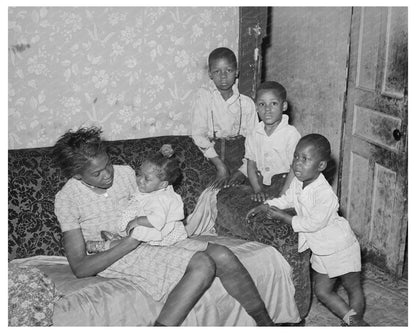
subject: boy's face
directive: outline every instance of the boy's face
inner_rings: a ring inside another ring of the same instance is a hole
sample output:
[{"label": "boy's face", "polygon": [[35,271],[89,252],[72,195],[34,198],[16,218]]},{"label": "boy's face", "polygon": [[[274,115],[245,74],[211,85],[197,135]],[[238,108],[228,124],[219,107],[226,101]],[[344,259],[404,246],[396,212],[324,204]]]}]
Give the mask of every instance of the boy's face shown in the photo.
[{"label": "boy's face", "polygon": [[160,179],[158,175],[158,169],[154,164],[145,162],[140,168],[140,172],[138,174],[136,178],[136,182],[138,186],[140,192],[145,193],[149,193],[154,191],[159,190],[167,186],[167,182]]},{"label": "boy's face", "polygon": [[256,108],[261,120],[267,125],[278,125],[281,121],[283,112],[287,110],[287,101],[283,100],[281,97],[277,96],[275,90],[259,90],[256,100]]},{"label": "boy's face", "polygon": [[223,91],[227,91],[231,89],[238,75],[238,72],[236,66],[226,58],[220,58],[210,62],[209,76],[213,81],[218,90]]},{"label": "boy's face", "polygon": [[303,188],[304,188],[318,178],[319,175],[326,167],[327,162],[322,159],[318,151],[313,144],[309,142],[300,140],[296,147],[292,164],[292,168],[297,179],[303,182]]}]

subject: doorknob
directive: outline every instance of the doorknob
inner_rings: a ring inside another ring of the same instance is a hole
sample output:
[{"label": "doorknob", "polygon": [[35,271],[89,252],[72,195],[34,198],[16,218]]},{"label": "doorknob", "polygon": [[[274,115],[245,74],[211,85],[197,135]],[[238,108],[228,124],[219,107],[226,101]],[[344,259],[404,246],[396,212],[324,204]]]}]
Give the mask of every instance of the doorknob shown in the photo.
[{"label": "doorknob", "polygon": [[401,139],[402,135],[402,134],[399,129],[395,129],[393,132],[393,136],[396,141],[399,141]]}]

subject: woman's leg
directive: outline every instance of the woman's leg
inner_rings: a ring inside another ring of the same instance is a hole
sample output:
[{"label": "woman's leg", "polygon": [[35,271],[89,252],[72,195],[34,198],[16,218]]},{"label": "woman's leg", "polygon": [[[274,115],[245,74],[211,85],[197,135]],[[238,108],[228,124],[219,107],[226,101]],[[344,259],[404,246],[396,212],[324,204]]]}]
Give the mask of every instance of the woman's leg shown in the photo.
[{"label": "woman's leg", "polygon": [[191,259],[182,278],[170,293],[165,304],[162,309],[156,321],[155,326],[180,326],[190,311],[208,288],[210,287],[215,277],[215,264],[209,256],[203,252],[197,252]]},{"label": "woman's leg", "polygon": [[337,278],[329,278],[329,275],[319,273],[313,270],[314,288],[315,294],[319,300],[323,303],[333,312],[341,318],[342,318],[350,311],[350,307],[345,302],[334,290],[334,286]]},{"label": "woman's leg", "polygon": [[210,243],[205,253],[209,255],[215,263],[216,267],[216,276],[218,276],[227,292],[239,302],[250,316],[255,320],[258,326],[272,326],[274,324],[268,313],[264,303],[251,277],[246,269],[235,255],[227,248],[223,246]]}]

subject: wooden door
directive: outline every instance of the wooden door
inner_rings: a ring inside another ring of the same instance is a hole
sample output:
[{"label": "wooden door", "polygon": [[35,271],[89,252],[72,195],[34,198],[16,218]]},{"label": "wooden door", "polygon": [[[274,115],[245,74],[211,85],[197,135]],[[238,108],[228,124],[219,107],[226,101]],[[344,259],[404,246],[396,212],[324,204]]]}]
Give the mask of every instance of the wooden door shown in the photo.
[{"label": "wooden door", "polygon": [[241,93],[254,98],[257,86],[261,79],[262,44],[263,38],[265,38],[267,31],[268,9],[267,7],[241,7],[239,13],[240,17],[239,40],[239,68],[240,72],[239,77],[239,89]]},{"label": "wooden door", "polygon": [[342,172],[340,176],[341,194],[341,209],[359,238],[363,251],[363,255],[379,266],[398,276],[402,275],[407,229],[407,88],[408,20],[407,7],[374,7],[358,8],[354,7],[352,15],[350,53],[343,139],[342,146]]}]

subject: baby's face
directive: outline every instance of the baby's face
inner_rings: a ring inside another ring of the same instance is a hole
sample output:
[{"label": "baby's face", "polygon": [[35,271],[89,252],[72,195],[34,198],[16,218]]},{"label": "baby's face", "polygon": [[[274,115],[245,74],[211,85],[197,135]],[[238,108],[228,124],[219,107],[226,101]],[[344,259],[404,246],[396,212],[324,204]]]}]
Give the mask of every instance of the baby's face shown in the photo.
[{"label": "baby's face", "polygon": [[269,89],[265,90],[260,90],[257,95],[256,102],[256,108],[259,115],[262,121],[267,125],[278,125],[281,121],[283,112],[287,110],[287,102],[278,96],[276,94],[274,90]]},{"label": "baby's face", "polygon": [[140,171],[136,177],[136,181],[140,192],[145,193],[149,193],[163,188],[164,182],[159,178],[158,174],[158,170],[156,166],[151,163],[145,163],[140,167]]},{"label": "baby's face", "polygon": [[212,61],[210,64],[209,76],[213,81],[217,88],[221,91],[225,91],[231,89],[235,81],[238,74],[237,69],[234,63],[230,62],[227,58],[220,58]]}]

